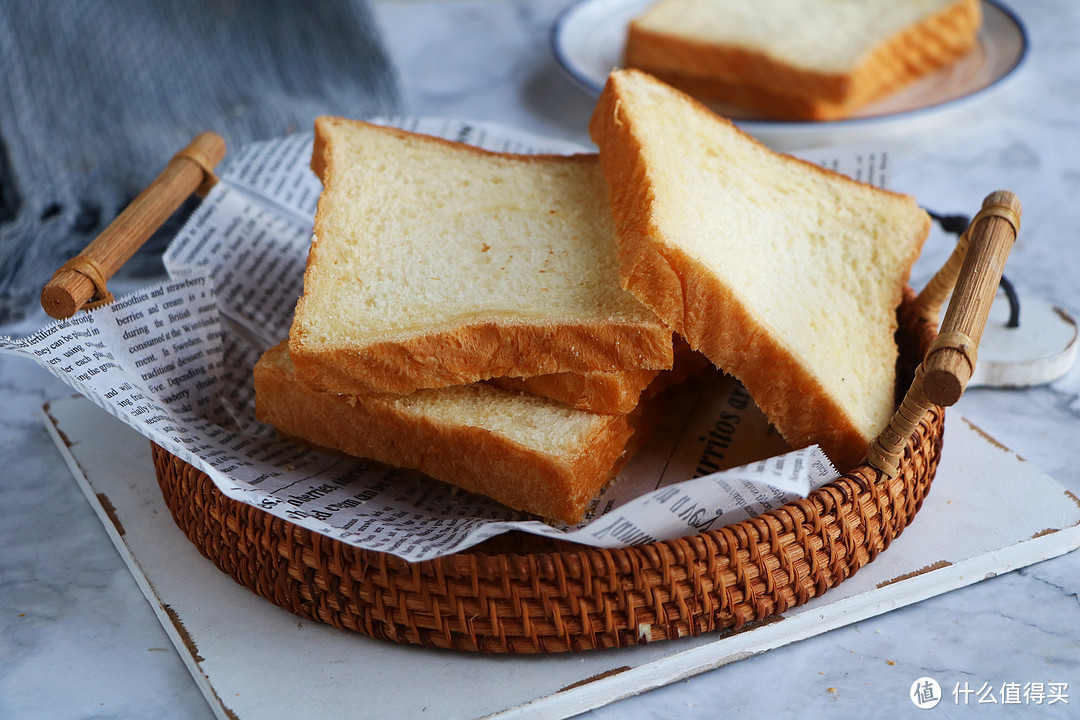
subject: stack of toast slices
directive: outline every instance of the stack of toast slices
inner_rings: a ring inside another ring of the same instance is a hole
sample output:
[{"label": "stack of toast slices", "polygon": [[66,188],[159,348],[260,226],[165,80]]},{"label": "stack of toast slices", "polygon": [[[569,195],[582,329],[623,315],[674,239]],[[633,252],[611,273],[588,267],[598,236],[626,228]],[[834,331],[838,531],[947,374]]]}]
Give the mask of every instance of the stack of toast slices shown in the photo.
[{"label": "stack of toast slices", "polygon": [[313,445],[416,470],[552,522],[578,523],[591,499],[636,450],[657,412],[653,399],[704,361],[737,378],[794,448],[817,443],[841,470],[857,463],[894,408],[896,306],[930,223],[911,197],[877,189],[770,150],[683,94],[640,71],[615,71],[608,80],[589,128],[600,153],[572,156],[503,154],[358,121],[323,116],[316,121],[312,167],[323,182],[304,282],[288,339],[266,352],[254,369],[257,417],[285,434]]}]

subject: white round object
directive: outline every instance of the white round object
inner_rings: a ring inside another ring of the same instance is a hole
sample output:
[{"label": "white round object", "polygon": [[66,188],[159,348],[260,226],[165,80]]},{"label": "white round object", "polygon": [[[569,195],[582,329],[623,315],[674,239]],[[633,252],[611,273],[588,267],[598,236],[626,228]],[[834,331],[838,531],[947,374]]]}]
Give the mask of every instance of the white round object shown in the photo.
[{"label": "white round object", "polygon": [[985,329],[979,344],[975,371],[969,382],[968,387],[1024,387],[1048,383],[1065,375],[1076,361],[1078,346],[1077,323],[1068,313],[1041,300],[1027,297],[1020,297],[1019,326],[1014,328],[1008,328],[1009,304],[1004,294],[999,292],[991,309]]}]

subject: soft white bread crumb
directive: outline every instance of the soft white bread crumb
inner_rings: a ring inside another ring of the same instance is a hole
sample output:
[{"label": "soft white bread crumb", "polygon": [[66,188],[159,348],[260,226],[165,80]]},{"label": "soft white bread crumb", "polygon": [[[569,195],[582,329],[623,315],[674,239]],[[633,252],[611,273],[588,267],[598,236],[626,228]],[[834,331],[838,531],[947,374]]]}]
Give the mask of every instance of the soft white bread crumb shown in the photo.
[{"label": "soft white bread crumb", "polygon": [[298,377],[313,387],[336,392],[410,392],[418,388],[463,384],[490,377],[671,367],[671,334],[653,314],[620,288],[605,183],[596,156],[529,156],[491,153],[456,143],[344,119],[318,118],[312,166],[324,181],[304,283],[289,339]]},{"label": "soft white bread crumb", "polygon": [[646,74],[630,70],[611,74],[589,127],[609,181],[623,285],[720,368],[738,377],[764,412],[794,448],[818,442],[840,469],[860,461],[870,440],[884,427],[894,408],[896,310],[912,266],[929,231],[930,219],[910,197],[877,189],[766,148],[696,102]]}]

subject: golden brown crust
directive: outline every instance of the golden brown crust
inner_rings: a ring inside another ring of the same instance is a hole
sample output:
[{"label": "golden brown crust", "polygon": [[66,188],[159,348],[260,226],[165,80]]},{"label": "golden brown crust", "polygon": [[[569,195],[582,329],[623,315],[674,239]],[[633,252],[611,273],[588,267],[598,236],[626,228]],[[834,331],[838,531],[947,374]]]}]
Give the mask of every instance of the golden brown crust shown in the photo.
[{"label": "golden brown crust", "polygon": [[547,455],[480,428],[437,422],[421,416],[404,414],[388,401],[377,396],[349,396],[315,392],[303,388],[290,373],[287,362],[273,359],[273,353],[286,353],[282,345],[264,355],[254,369],[257,419],[275,426],[281,433],[322,447],[415,470],[470,491],[483,494],[516,509],[566,523],[579,522],[589,501],[618,468],[634,431],[632,415],[597,415],[590,440],[569,458]]},{"label": "golden brown crust", "polygon": [[[720,368],[739,379],[761,409],[794,448],[819,443],[841,472],[862,460],[870,438],[861,433],[841,406],[823,390],[818,380],[772,337],[712,272],[678,248],[668,245],[653,219],[654,199],[640,141],[631,129],[631,121],[619,102],[615,76],[609,78],[590,123],[590,134],[599,147],[607,179],[615,221],[620,271],[624,286],[662,318],[678,334]],[[789,161],[854,184],[849,178],[792,157]],[[690,100],[700,112],[708,113],[718,122],[728,122],[712,114],[703,105]],[[911,263],[922,244],[915,243]],[[894,290],[899,302],[902,282]],[[747,142],[758,142],[743,133]]]},{"label": "golden brown crust", "polygon": [[851,79],[846,73],[823,73],[796,67],[775,59],[760,51],[734,46],[721,46],[689,38],[681,38],[652,31],[633,21],[629,28],[625,53],[625,67],[640,69],[658,76],[662,74],[698,80],[700,89],[707,89],[713,82],[717,88],[744,87],[766,90],[771,89],[774,93],[797,94],[826,101],[839,102],[850,92]]},{"label": "golden brown crust", "polygon": [[299,380],[311,388],[340,393],[364,393],[377,392],[408,393],[417,389],[461,385],[497,377],[511,376],[522,377],[568,372],[581,373],[598,370],[667,369],[673,364],[671,332],[658,323],[645,326],[630,324],[536,326],[480,323],[462,326],[401,341],[373,344],[365,347],[313,348],[296,325],[290,333],[289,346]]},{"label": "golden brown crust", "polygon": [[978,0],[960,0],[910,26],[880,45],[852,70],[845,73],[824,73],[797,67],[775,59],[762,52],[736,46],[723,46],[656,33],[632,21],[627,36],[625,66],[648,71],[668,83],[697,97],[721,101],[769,117],[792,120],[829,120],[847,117],[865,105],[894,92],[917,79],[962,57],[974,47],[982,18]]},{"label": "golden brown crust", "polygon": [[660,80],[692,96],[716,106],[716,110],[724,114],[740,116],[748,115],[780,120],[805,120],[826,121],[847,117],[857,110],[859,105],[852,103],[837,103],[800,96],[775,93],[757,86],[738,83],[729,83],[709,78],[658,70],[651,73]]},{"label": "golden brown crust", "polygon": [[507,390],[525,392],[559,401],[583,411],[604,414],[618,414],[632,412],[641,404],[655,397],[671,386],[676,385],[705,367],[714,368],[703,355],[692,351],[688,344],[680,338],[675,338],[673,367],[667,370],[652,370],[573,373],[562,373],[524,378],[493,378],[487,382]]},{"label": "golden brown crust", "polygon": [[329,162],[330,153],[327,141],[327,134],[319,129],[325,124],[333,122],[335,118],[322,116],[315,119],[315,127],[314,140],[311,163],[310,164],[312,170],[325,187],[327,181],[326,173]]},{"label": "golden brown crust", "polygon": [[559,373],[521,378],[513,377],[492,378],[488,382],[505,390],[528,393],[556,400],[580,410],[603,414],[624,414],[633,410],[638,404],[642,393],[659,374],[659,370],[629,370],[624,371],[573,373]]},{"label": "golden brown crust", "polygon": [[895,91],[919,78],[953,62],[969,52],[974,46],[982,19],[979,0],[956,0],[958,1],[899,33],[875,50],[852,74],[852,92],[843,104],[852,110]]}]

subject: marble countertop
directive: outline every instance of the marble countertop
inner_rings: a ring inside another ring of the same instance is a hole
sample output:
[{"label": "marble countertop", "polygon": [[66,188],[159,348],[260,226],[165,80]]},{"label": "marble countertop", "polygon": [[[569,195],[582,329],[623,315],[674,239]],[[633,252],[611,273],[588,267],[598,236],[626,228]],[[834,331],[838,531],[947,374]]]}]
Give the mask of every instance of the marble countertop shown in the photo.
[{"label": "marble countertop", "polygon": [[[47,434],[39,411],[44,402],[71,393],[67,387],[28,360],[0,354],[0,718],[211,718],[207,705]],[[588,712],[588,717],[625,719],[741,716],[899,717],[920,712],[906,699],[912,682],[923,675],[935,676],[944,688],[1035,682],[1068,684],[1068,703],[989,708],[945,699],[938,709],[948,716],[1071,717],[1080,701],[1080,553],[1071,553],[733,664]],[[973,213],[987,193],[1000,187],[1016,191],[1024,205],[1023,229],[1006,269],[1022,296],[1045,300],[1080,318],[1080,202],[1080,6],[1071,0],[1015,0],[1014,9],[1028,30],[1032,49],[1024,67],[1002,92],[986,102],[958,109],[932,124],[896,128],[873,140],[889,146],[893,188],[912,194],[934,211]],[[494,121],[539,134],[587,143],[586,127],[595,99],[573,85],[560,71],[549,48],[549,31],[566,0],[490,2],[483,0],[412,0],[375,4],[412,114]],[[1076,438],[1080,436],[1080,368],[1049,385],[1025,390],[972,389],[959,401],[958,412],[1080,496]],[[38,329],[48,319],[40,312],[19,324],[0,326],[0,334],[20,336]]]}]

